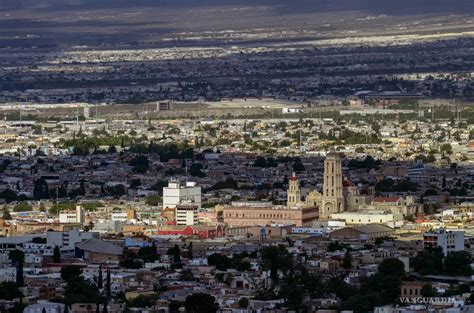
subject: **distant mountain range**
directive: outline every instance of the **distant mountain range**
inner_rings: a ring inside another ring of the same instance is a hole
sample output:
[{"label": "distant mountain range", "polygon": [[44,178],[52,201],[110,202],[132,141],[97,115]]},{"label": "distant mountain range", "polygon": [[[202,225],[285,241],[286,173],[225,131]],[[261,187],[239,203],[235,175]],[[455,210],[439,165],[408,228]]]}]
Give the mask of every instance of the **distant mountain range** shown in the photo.
[{"label": "distant mountain range", "polygon": [[200,7],[211,6],[236,5],[236,6],[247,5],[265,5],[278,7],[282,8],[282,12],[290,13],[295,12],[360,10],[378,12],[382,14],[405,14],[409,15],[413,14],[474,13],[474,0],[0,0],[0,8],[4,10],[19,9],[78,9],[112,8],[123,7],[153,6],[151,7],[164,6]]}]

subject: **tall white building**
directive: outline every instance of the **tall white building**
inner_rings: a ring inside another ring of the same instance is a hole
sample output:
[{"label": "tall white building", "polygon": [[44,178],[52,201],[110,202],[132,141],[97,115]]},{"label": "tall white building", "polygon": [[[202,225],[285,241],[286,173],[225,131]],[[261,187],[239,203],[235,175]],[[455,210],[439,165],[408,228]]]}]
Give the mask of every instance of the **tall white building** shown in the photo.
[{"label": "tall white building", "polygon": [[175,209],[175,217],[176,225],[187,226],[192,226],[197,224],[198,222],[198,207],[195,205],[189,205],[183,204],[185,205],[177,205]]},{"label": "tall white building", "polygon": [[201,207],[201,187],[198,187],[195,182],[188,182],[183,186],[179,181],[175,180],[170,180],[167,187],[163,187],[163,208],[176,208],[177,205],[184,203],[196,206],[199,210]]},{"label": "tall white building", "polygon": [[442,228],[435,231],[426,232],[423,236],[424,244],[424,248],[433,247],[441,247],[445,255],[451,252],[460,251],[464,251],[464,231],[453,231]]}]

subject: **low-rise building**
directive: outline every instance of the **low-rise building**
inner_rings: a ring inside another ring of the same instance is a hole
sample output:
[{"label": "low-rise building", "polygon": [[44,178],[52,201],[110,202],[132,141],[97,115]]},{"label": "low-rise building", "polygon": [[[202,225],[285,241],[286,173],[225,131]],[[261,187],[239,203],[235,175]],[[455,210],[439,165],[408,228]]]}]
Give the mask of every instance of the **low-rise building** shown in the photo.
[{"label": "low-rise building", "polygon": [[394,232],[393,228],[380,224],[368,224],[370,225],[351,226],[332,231],[330,234],[330,238],[332,239],[345,240],[343,239],[354,240],[372,240],[377,238],[382,237],[392,236]]}]

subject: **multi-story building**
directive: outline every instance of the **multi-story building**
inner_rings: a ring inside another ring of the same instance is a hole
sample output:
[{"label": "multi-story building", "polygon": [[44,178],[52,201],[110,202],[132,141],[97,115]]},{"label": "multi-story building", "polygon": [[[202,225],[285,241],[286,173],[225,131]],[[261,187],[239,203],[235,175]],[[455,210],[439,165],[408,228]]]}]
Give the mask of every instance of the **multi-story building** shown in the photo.
[{"label": "multi-story building", "polygon": [[59,222],[62,223],[75,223],[80,224],[82,225],[84,221],[84,209],[80,206],[76,206],[76,209],[73,211],[63,211],[59,213]]},{"label": "multi-story building", "polygon": [[313,222],[318,216],[318,209],[315,207],[302,207],[290,208],[286,206],[275,206],[267,202],[234,202],[230,206],[223,207],[223,212],[224,222],[230,226],[243,226],[264,225],[279,224],[300,226],[311,226]]},{"label": "multi-story building", "polygon": [[136,211],[132,209],[129,209],[124,212],[113,212],[111,215],[111,219],[113,222],[117,221],[125,223],[131,220],[135,220],[137,216],[136,215]]},{"label": "multi-story building", "polygon": [[91,232],[83,232],[76,228],[68,231],[59,232],[57,231],[48,231],[46,234],[47,244],[53,247],[56,246],[60,247],[62,251],[74,251],[75,244],[85,240],[91,239],[95,234]]},{"label": "multi-story building", "polygon": [[190,203],[196,206],[200,209],[201,207],[201,187],[198,187],[195,182],[188,182],[183,186],[178,180],[172,180],[168,183],[168,187],[163,187],[163,208],[174,208],[178,205],[182,203]]},{"label": "multi-story building", "polygon": [[442,229],[427,232],[423,234],[424,246],[425,248],[432,247],[441,247],[445,255],[451,252],[464,250],[464,231],[455,231],[447,230],[442,228]]},{"label": "multi-story building", "polygon": [[190,226],[198,224],[198,207],[195,205],[191,205],[181,204],[176,206],[175,211],[175,219],[176,225],[186,226]]}]

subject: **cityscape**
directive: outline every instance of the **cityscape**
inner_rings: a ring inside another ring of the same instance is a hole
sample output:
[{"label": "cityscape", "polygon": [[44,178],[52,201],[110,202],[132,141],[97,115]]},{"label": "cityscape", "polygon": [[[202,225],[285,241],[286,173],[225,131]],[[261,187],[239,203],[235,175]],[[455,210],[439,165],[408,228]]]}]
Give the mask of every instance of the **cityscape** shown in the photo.
[{"label": "cityscape", "polygon": [[474,313],[474,2],[461,0],[401,1],[326,0],[136,0],[0,0],[0,313],[139,313]]}]

